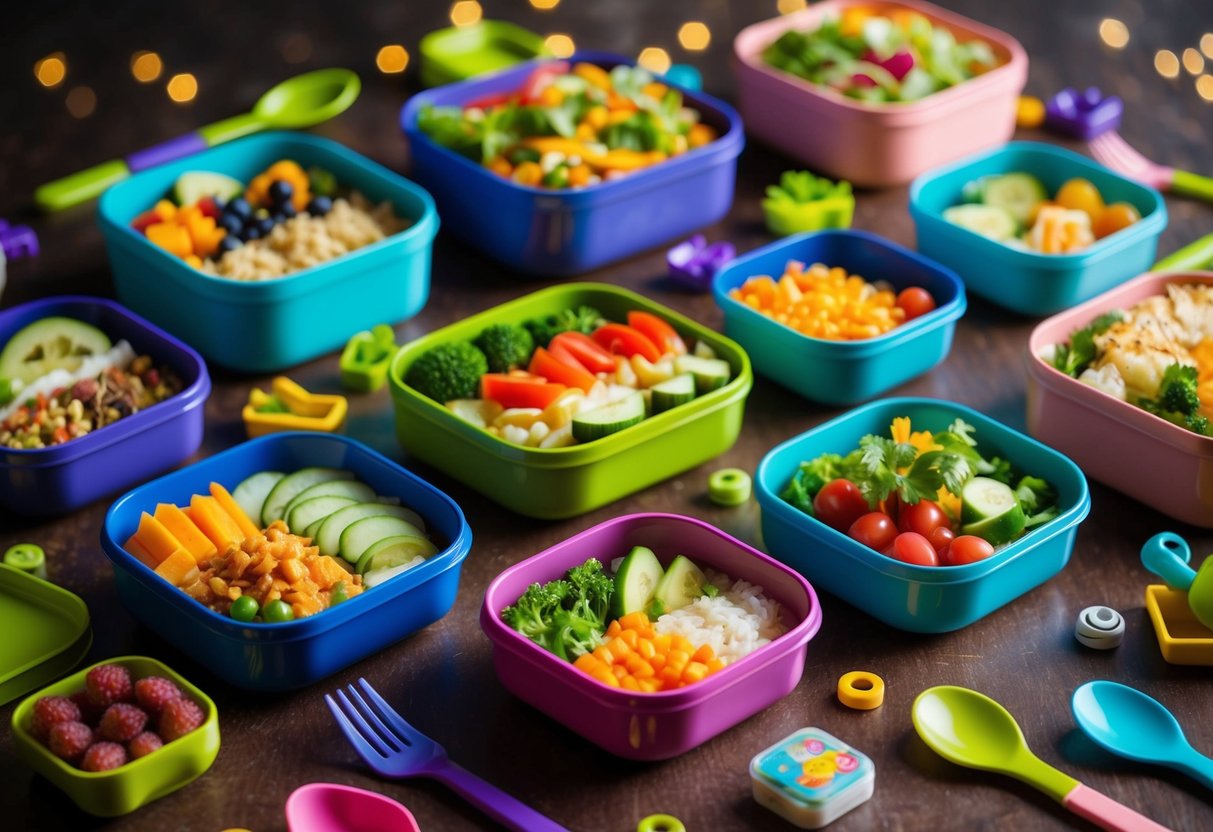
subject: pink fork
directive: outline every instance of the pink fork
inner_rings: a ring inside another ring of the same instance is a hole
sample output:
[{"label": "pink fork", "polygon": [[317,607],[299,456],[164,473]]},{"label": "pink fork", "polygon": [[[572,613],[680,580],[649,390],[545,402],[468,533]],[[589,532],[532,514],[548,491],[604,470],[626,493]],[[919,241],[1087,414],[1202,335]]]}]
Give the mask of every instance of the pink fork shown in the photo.
[{"label": "pink fork", "polygon": [[1157,189],[1199,198],[1213,202],[1213,178],[1207,177],[1157,164],[1143,156],[1130,145],[1116,131],[1108,131],[1090,140],[1088,146],[1093,156],[1107,167]]}]

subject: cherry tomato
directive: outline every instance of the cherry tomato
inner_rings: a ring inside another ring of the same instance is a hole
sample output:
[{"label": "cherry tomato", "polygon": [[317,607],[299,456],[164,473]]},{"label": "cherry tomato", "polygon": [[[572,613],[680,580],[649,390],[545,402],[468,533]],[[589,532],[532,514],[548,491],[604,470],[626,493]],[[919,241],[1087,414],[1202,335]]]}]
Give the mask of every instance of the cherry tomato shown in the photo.
[{"label": "cherry tomato", "polygon": [[939,566],[940,562],[936,552],[928,539],[919,534],[912,532],[903,532],[895,538],[892,548],[887,554],[895,559],[911,564],[927,566]]},{"label": "cherry tomato", "polygon": [[1097,238],[1101,239],[1134,224],[1141,219],[1141,215],[1131,203],[1119,202],[1107,206],[1093,222],[1093,232]]},{"label": "cherry tomato", "polygon": [[903,532],[915,532],[925,537],[929,537],[936,528],[943,527],[950,528],[950,522],[948,517],[941,507],[933,501],[924,499],[915,504],[902,506],[898,518],[898,527]]},{"label": "cherry tomato", "polygon": [[1081,178],[1075,178],[1064,183],[1056,194],[1055,201],[1065,208],[1085,211],[1093,221],[1100,215],[1104,208],[1102,196],[1096,186],[1088,180]]},{"label": "cherry tomato", "polygon": [[845,533],[857,519],[871,511],[868,504],[857,486],[848,480],[840,478],[832,481],[823,487],[814,498],[813,505],[815,515],[823,522],[833,528]]},{"label": "cherry tomato", "polygon": [[892,518],[880,511],[865,513],[851,524],[847,534],[858,542],[879,552],[883,552],[894,541],[898,534],[897,528]]},{"label": "cherry tomato", "polygon": [[943,553],[956,536],[954,532],[948,527],[944,526],[938,526],[927,535],[929,541],[940,555],[941,561],[943,561]]},{"label": "cherry tomato", "polygon": [[994,547],[987,541],[982,538],[972,535],[962,535],[955,538],[943,553],[943,560],[946,565],[960,565],[972,563],[988,558],[994,554]]},{"label": "cherry tomato", "polygon": [[895,305],[904,311],[906,321],[912,320],[935,309],[936,305],[931,295],[924,289],[920,287],[910,287],[903,290],[897,295]]}]

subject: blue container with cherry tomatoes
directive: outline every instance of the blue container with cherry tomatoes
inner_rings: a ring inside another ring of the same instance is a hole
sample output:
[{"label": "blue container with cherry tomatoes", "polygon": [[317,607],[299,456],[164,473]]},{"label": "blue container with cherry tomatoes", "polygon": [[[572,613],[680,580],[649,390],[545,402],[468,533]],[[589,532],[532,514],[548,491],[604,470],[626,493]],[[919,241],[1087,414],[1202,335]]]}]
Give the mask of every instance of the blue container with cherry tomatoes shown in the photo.
[{"label": "blue container with cherry tomatoes", "polygon": [[[932,369],[948,356],[957,322],[967,308],[963,281],[952,270],[875,234],[851,229],[832,229],[790,236],[740,256],[719,272],[713,282],[713,294],[724,315],[725,333],[746,348],[755,370],[810,400],[828,404],[849,405],[868,400]],[[916,308],[912,317],[885,333],[857,340],[833,340],[809,336],[769,317],[729,294],[755,276],[768,275],[779,281],[790,261],[839,267],[870,282],[887,282],[898,295],[907,289],[928,294],[927,306]]]},{"label": "blue container with cherry tomatoes", "polygon": [[[1079,523],[1089,514],[1090,502],[1086,480],[1080,469],[1064,455],[975,410],[952,402],[922,398],[887,398],[864,405],[782,443],[765,455],[756,472],[755,491],[762,513],[762,534],[769,552],[807,577],[811,582],[893,627],[914,632],[937,633],[961,629],[1052,578],[1070,559]],[[781,497],[803,463],[827,454],[848,455],[866,435],[890,436],[890,426],[899,418],[909,419],[908,431],[945,432],[959,419],[971,426],[981,457],[1009,461],[1017,480],[1026,474],[1047,481],[1054,493],[1055,516],[1021,532],[1016,539],[994,548],[972,535],[959,535],[954,541],[936,530],[941,524],[955,533],[961,524],[936,514],[929,504],[906,506],[893,499],[872,507],[855,503],[855,493],[833,481],[816,493],[814,517]],[[887,508],[888,522],[870,516]]]}]

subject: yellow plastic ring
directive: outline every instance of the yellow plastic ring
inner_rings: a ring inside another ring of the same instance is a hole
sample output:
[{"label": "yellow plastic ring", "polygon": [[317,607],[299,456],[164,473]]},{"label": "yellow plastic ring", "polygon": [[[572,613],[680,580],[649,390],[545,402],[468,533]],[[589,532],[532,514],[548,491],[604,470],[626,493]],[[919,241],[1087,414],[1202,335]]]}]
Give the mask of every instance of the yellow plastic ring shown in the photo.
[{"label": "yellow plastic ring", "polygon": [[686,832],[686,827],[681,821],[672,816],[664,814],[654,814],[641,819],[636,832]]},{"label": "yellow plastic ring", "polygon": [[883,704],[885,692],[885,683],[878,675],[865,671],[852,671],[845,674],[838,680],[837,695],[841,703],[852,708],[862,710],[871,710],[879,707]]}]

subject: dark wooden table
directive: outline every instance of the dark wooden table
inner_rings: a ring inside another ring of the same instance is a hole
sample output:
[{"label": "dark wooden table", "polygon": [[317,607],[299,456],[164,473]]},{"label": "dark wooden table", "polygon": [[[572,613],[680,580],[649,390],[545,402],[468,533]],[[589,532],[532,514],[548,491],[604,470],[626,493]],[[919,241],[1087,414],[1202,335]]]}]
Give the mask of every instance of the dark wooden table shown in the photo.
[{"label": "dark wooden table", "polygon": [[[135,652],[160,657],[212,694],[220,709],[223,747],[212,770],[194,784],[123,819],[89,819],[16,759],[8,730],[0,731],[0,827],[35,830],[283,830],[283,804],[293,788],[312,781],[334,781],[375,789],[406,803],[427,830],[490,829],[484,817],[435,783],[377,781],[359,762],[323,706],[322,694],[364,675],[462,764],[575,830],[631,831],[641,817],[660,810],[682,818],[692,831],[789,828],[751,799],[747,765],[753,754],[800,726],[819,725],[873,756],[878,774],[874,799],[833,825],[840,830],[1090,828],[1026,785],[945,764],[912,731],[908,708],[919,690],[950,682],[980,689],[1006,704],[1041,757],[1176,830],[1213,828],[1213,796],[1192,781],[1164,770],[1125,765],[1098,751],[1077,732],[1069,710],[1070,693],[1085,680],[1108,677],[1145,690],[1172,708],[1197,748],[1213,752],[1213,688],[1208,670],[1164,664],[1142,604],[1149,576],[1137,560],[1140,543],[1160,529],[1187,535],[1199,557],[1213,548],[1213,533],[1183,526],[1095,483],[1070,565],[1055,579],[961,632],[929,637],[896,631],[825,595],[823,628],[809,646],[804,678],[791,696],[693,752],[663,764],[638,764],[615,759],[505,693],[491,670],[489,645],[476,622],[484,588],[503,568],[600,521],[634,511],[660,510],[696,515],[747,541],[757,540],[758,506],[718,509],[704,499],[707,474],[724,465],[752,470],[771,446],[837,414],[759,379],[749,399],[743,436],[732,450],[706,465],[586,516],[556,523],[521,519],[403,454],[394,439],[388,392],[351,398],[350,432],[448,491],[464,508],[476,535],[454,610],[428,629],[310,688],[287,695],[261,696],[232,689],[134,622],[121,605],[97,538],[107,502],[55,519],[0,517],[0,546],[35,540],[48,551],[50,577],[88,601],[96,639],[88,661]],[[65,292],[113,293],[92,205],[49,218],[32,217],[28,197],[40,183],[242,110],[274,82],[303,69],[341,64],[361,72],[364,92],[350,112],[316,130],[396,169],[408,170],[396,113],[416,80],[377,73],[374,56],[383,43],[404,43],[415,57],[418,37],[447,23],[445,1],[336,6],[317,2],[246,4],[226,1],[177,7],[42,3],[8,12],[0,102],[0,217],[30,219],[42,239],[42,256],[10,265],[5,305]],[[1213,28],[1211,7],[1182,0],[1091,3],[948,1],[950,6],[1016,35],[1032,57],[1028,91],[1043,96],[1066,84],[1097,84],[1126,98],[1125,136],[1150,157],[1208,172],[1211,105],[1198,98],[1189,74],[1168,82],[1151,68],[1156,49],[1183,50]],[[544,32],[568,32],[579,44],[633,55],[654,44],[702,68],[708,91],[730,98],[729,43],[740,27],[775,13],[775,2],[670,2],[565,0],[552,12],[491,0],[486,13]],[[1025,343],[1034,322],[972,298],[950,356],[940,368],[894,392],[958,400],[1023,429]],[[483,259],[443,233],[435,243],[432,298],[419,316],[396,329],[405,340],[544,285]],[[706,232],[747,250],[768,241],[758,204],[762,189],[792,163],[754,143],[740,158],[736,204],[727,219]],[[708,296],[680,292],[663,279],[663,252],[653,250],[586,277],[630,286],[718,328],[722,317]],[[239,411],[251,386],[268,380],[215,371],[202,457],[243,440]],[[905,188],[859,193],[855,225],[913,246]],[[171,72],[196,73],[201,91],[188,107],[169,103],[162,84],[138,85],[128,71],[129,56],[138,49],[157,49]],[[1128,622],[1124,645],[1110,653],[1084,649],[1071,636],[1076,613],[1097,602],[1120,609]],[[838,676],[855,668],[872,669],[889,683],[886,705],[872,713],[847,710],[833,696]],[[1207,204],[1167,199],[1171,220],[1160,247],[1165,253],[1212,229],[1213,211]],[[68,80],[56,89],[39,88],[30,73],[35,60],[59,49],[68,55]],[[689,54],[678,48],[676,29],[689,18],[707,21],[714,37],[708,52]],[[307,388],[337,388],[334,354],[290,371]],[[1122,52],[1101,45],[1096,26],[1105,14],[1127,21],[1133,38]],[[64,108],[67,90],[80,84],[96,91],[96,111],[78,120]]]}]

